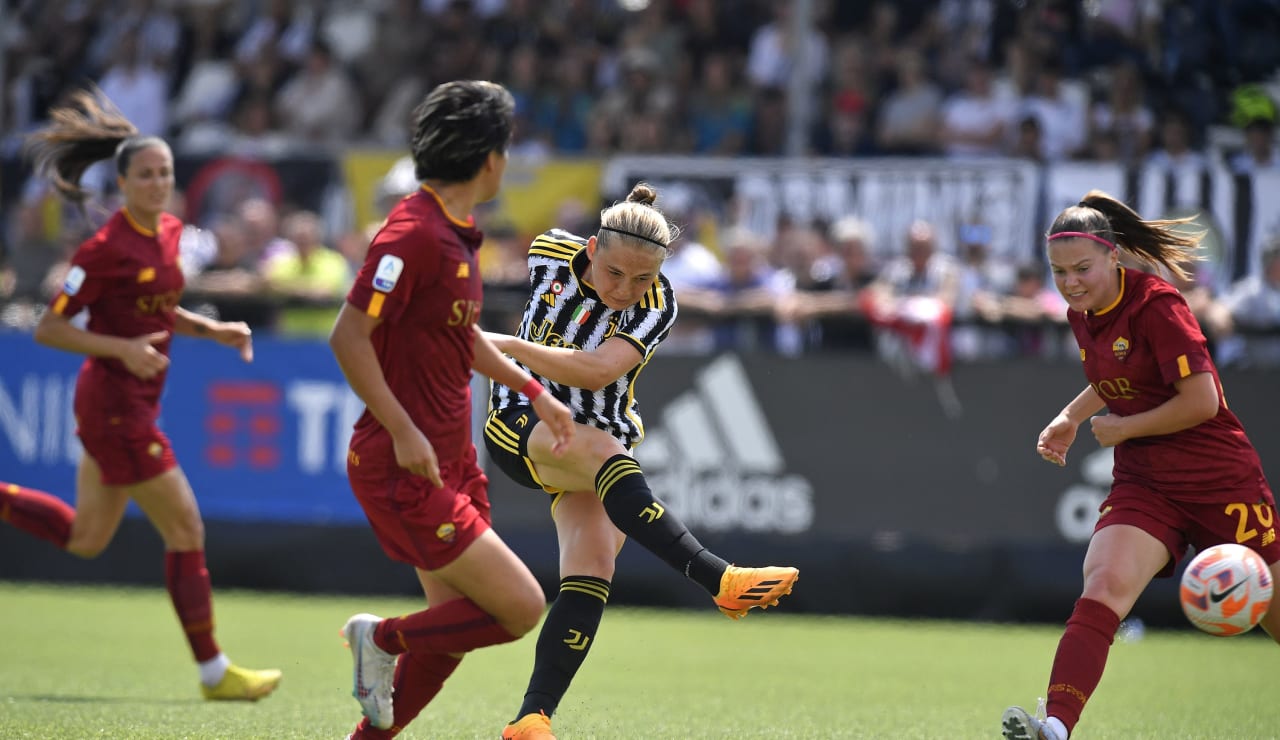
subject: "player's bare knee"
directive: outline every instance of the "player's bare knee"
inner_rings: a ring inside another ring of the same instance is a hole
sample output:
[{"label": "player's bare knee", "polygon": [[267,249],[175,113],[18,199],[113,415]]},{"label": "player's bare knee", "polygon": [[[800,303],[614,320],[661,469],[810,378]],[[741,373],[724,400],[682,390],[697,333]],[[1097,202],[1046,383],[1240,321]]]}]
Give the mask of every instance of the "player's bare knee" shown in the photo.
[{"label": "player's bare knee", "polygon": [[110,543],[111,539],[109,535],[98,533],[81,533],[73,532],[65,547],[67,552],[83,559],[93,559],[102,554]]},{"label": "player's bare knee", "polygon": [[175,551],[195,551],[204,549],[204,527],[199,518],[171,524],[161,533],[167,549]]},{"label": "player's bare knee", "polygon": [[531,590],[512,599],[505,610],[505,614],[500,619],[503,627],[517,637],[526,634],[536,628],[541,619],[546,607],[546,599],[540,588],[535,590]]}]

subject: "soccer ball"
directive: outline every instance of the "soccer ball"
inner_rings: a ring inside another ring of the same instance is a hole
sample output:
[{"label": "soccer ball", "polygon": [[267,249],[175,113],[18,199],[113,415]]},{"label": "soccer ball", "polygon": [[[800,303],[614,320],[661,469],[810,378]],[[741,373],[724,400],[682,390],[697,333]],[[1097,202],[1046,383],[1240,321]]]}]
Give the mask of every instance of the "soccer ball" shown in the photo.
[{"label": "soccer ball", "polygon": [[1181,578],[1180,597],[1182,609],[1192,624],[1201,630],[1215,636],[1232,636],[1245,633],[1254,627],[1268,611],[1273,593],[1272,578],[1263,558],[1253,550],[1238,544],[1220,544],[1201,551],[1188,565]]}]

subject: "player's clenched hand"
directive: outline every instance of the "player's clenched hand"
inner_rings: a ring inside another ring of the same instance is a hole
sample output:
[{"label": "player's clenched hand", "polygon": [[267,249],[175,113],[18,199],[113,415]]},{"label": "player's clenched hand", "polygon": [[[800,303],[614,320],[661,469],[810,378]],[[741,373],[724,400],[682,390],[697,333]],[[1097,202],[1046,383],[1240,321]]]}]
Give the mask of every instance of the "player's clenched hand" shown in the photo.
[{"label": "player's clenched hand", "polygon": [[153,346],[167,340],[169,336],[168,331],[160,331],[135,337],[126,341],[118,358],[124,365],[129,372],[142,379],[147,380],[166,370],[170,360]]},{"label": "player's clenched hand", "polygon": [[1044,459],[1064,467],[1067,452],[1076,437],[1077,426],[1064,416],[1057,416],[1039,435],[1036,447],[1038,453]]},{"label": "player's clenched hand", "polygon": [[1123,417],[1112,414],[1091,417],[1091,429],[1098,443],[1103,447],[1112,447],[1122,442],[1127,438],[1123,431]]},{"label": "player's clenched hand", "polygon": [[541,393],[533,400],[532,405],[540,420],[548,425],[556,440],[552,447],[552,453],[557,456],[563,454],[568,448],[574,433],[574,423],[571,411],[550,393]]},{"label": "player's clenched hand", "polygon": [[409,432],[393,436],[393,446],[397,464],[412,473],[427,478],[438,488],[442,486],[438,460],[433,447],[424,435],[418,429],[414,428]]},{"label": "player's clenched hand", "polygon": [[220,344],[237,349],[245,363],[252,362],[253,358],[252,331],[245,322],[221,322],[212,330],[212,338]]}]

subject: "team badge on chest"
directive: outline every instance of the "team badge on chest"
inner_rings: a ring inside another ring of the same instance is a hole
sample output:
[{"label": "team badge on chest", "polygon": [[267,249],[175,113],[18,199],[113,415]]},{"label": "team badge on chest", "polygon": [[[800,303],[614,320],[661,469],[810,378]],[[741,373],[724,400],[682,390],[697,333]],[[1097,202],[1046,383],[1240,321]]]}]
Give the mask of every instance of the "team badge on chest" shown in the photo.
[{"label": "team badge on chest", "polygon": [[1122,361],[1126,359],[1130,349],[1130,341],[1126,338],[1122,336],[1116,338],[1111,346],[1116,359]]}]

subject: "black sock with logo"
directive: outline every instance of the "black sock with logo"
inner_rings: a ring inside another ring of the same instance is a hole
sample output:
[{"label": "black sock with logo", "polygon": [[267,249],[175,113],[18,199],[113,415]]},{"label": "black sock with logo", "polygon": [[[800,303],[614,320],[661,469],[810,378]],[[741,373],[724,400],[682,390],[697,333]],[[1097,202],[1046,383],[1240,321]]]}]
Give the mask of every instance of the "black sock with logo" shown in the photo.
[{"label": "black sock with logo", "polygon": [[611,521],[626,535],[702,586],[713,596],[718,593],[721,579],[728,564],[702,546],[679,519],[654,497],[639,465],[630,456],[619,454],[606,461],[596,476],[596,490]]},{"label": "black sock with logo", "polygon": [[517,719],[531,713],[543,712],[549,717],[554,713],[586,656],[594,639],[606,605],[610,589],[610,581],[590,576],[570,576],[562,579],[559,593],[549,610],[537,639],[534,664],[527,689]]}]

